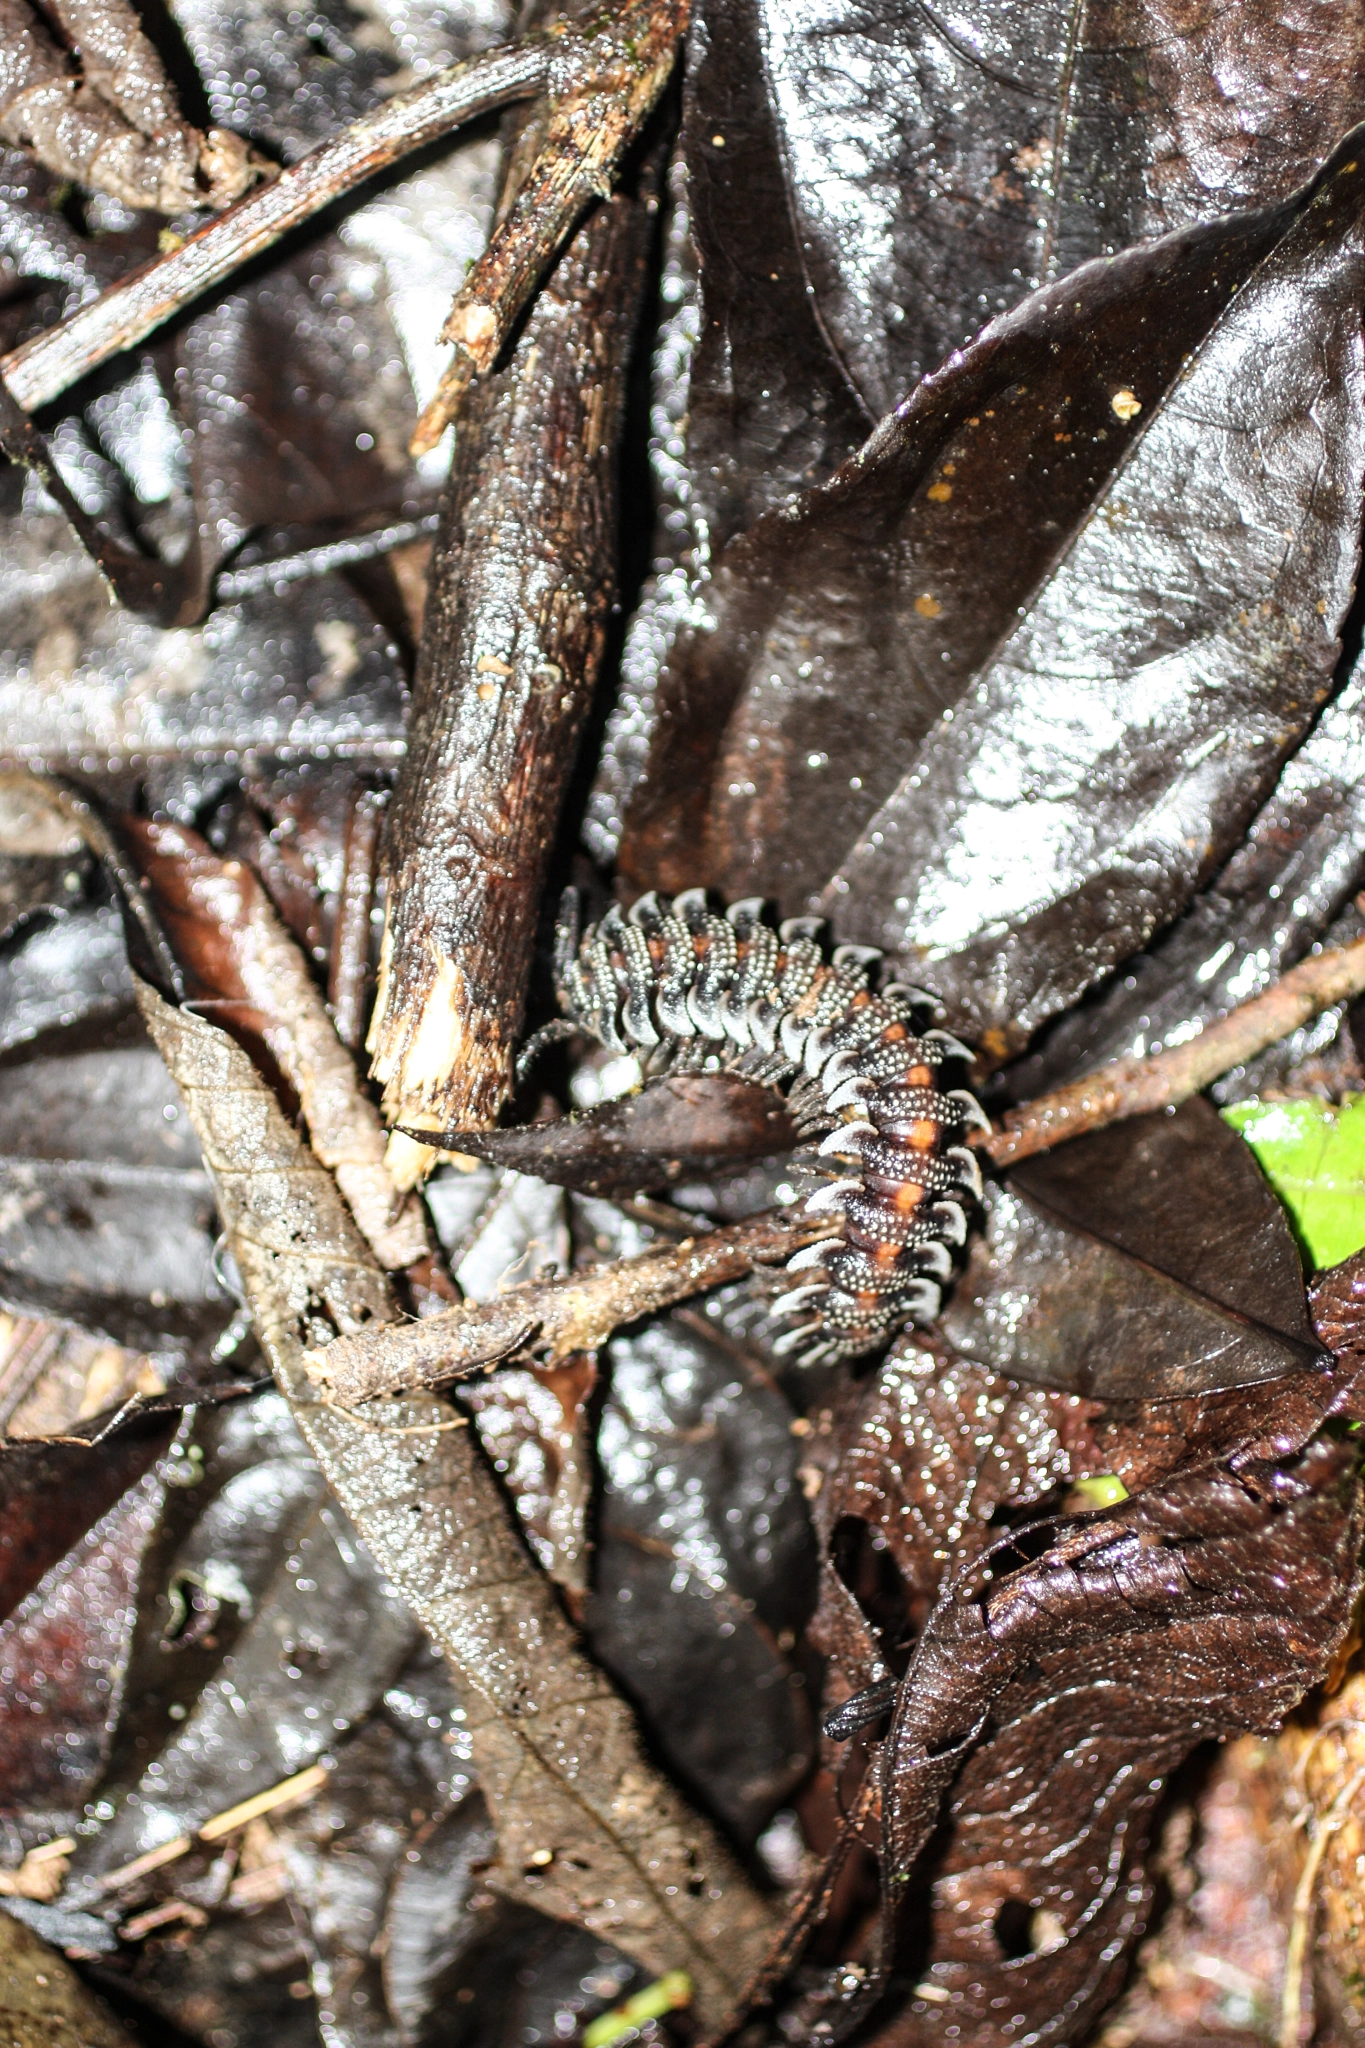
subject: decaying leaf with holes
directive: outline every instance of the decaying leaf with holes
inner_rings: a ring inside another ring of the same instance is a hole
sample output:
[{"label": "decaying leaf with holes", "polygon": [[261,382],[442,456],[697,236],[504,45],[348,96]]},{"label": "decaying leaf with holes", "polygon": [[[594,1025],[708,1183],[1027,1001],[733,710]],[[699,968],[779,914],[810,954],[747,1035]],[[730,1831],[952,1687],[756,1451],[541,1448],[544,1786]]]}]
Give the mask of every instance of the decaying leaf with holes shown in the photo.
[{"label": "decaying leaf with holes", "polygon": [[[1004,1537],[947,1589],[915,1650],[876,1769],[881,1793],[882,1971],[915,1969],[916,1987],[879,2038],[904,2044],[934,2041],[967,2022],[979,2047],[1016,2038],[1023,2023],[1058,2041],[1075,2032],[1111,1995],[1152,1900],[1144,1858],[1158,1796],[1169,1773],[1198,1740],[1273,1726],[1324,1673],[1347,1628],[1357,1590],[1365,1504],[1349,1448],[1321,1441],[1296,1459],[1170,1481],[1113,1510],[1043,1525],[1040,1556]],[[847,2005],[849,2021],[875,2005],[883,1981],[874,1976]],[[921,1859],[939,1829],[946,1848],[925,1868]]]}]

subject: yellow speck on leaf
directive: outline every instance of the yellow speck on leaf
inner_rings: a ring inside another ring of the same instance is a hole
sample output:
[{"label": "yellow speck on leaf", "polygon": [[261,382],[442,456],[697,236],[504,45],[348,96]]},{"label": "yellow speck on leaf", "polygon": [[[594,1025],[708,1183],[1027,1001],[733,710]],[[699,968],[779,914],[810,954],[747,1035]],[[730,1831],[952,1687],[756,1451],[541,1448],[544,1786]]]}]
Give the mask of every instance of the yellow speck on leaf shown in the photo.
[{"label": "yellow speck on leaf", "polygon": [[914,601],[914,610],[918,615],[928,618],[935,618],[941,615],[942,607],[938,600],[928,593],[923,593]]},{"label": "yellow speck on leaf", "polygon": [[938,481],[929,487],[926,495],[931,502],[939,503],[948,501],[951,497],[953,492],[953,485],[945,481]]},{"label": "yellow speck on leaf", "polygon": [[1110,1473],[1077,1479],[1072,1492],[1082,1497],[1084,1508],[1104,1508],[1119,1504],[1129,1497],[1128,1490],[1118,1475]]},{"label": "yellow speck on leaf", "polygon": [[1124,388],[1115,393],[1111,399],[1111,408],[1119,419],[1126,422],[1136,417],[1142,410],[1142,403],[1131,390]]}]

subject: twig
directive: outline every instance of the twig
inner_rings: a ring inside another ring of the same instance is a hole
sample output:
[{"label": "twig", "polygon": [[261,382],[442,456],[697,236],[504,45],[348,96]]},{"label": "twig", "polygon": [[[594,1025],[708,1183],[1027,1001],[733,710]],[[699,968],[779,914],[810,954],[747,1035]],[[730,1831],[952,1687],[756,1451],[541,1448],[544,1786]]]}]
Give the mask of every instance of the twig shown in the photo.
[{"label": "twig", "polygon": [[193,1835],[182,1835],[147,1852],[130,1863],[105,1874],[97,1883],[101,1892],[117,1891],[190,1852],[196,1840],[209,1844],[284,1805],[293,1805],[309,1800],[325,1784],[331,1771],[328,1765],[314,1764],[285,1780],[207,1819]]},{"label": "twig", "polygon": [[[532,309],[508,367],[479,384],[461,426],[431,571],[406,754],[391,808],[382,857],[388,885],[378,988],[367,1042],[389,1122],[425,1132],[491,1126],[510,1086],[545,872],[606,637],[617,561],[617,444],[624,406],[626,372],[654,224],[651,204],[659,170],[656,151],[633,191],[620,191],[579,229]],[[434,1164],[439,1148],[396,1133],[389,1162],[399,1184],[412,1184]]]},{"label": "twig", "polygon": [[1004,1127],[979,1146],[997,1166],[1006,1166],[1115,1121],[1177,1105],[1210,1085],[1214,1080],[1273,1045],[1327,1007],[1365,991],[1365,942],[1364,938],[1348,946],[1308,958],[1261,995],[1244,1004],[1188,1042],[1149,1057],[1117,1060],[1007,1115]]},{"label": "twig", "polygon": [[1338,1792],[1327,1812],[1318,1817],[1295,1893],[1291,1915],[1282,1998],[1278,2048],[1297,2048],[1300,2036],[1303,1969],[1312,1914],[1313,1899],[1321,1863],[1330,1838],[1349,1816],[1351,1805],[1365,1784],[1365,1765],[1361,1766]]},{"label": "twig", "polygon": [[755,1264],[777,1263],[829,1232],[824,1218],[789,1221],[789,1211],[770,1211],[734,1225],[569,1276],[514,1288],[480,1305],[463,1305],[408,1325],[390,1324],[355,1337],[342,1337],[304,1357],[309,1376],[327,1397],[348,1408],[380,1396],[414,1388],[440,1386],[489,1362],[528,1348],[556,1363],[573,1353],[598,1349],[614,1330],[701,1291],[744,1276]]},{"label": "twig", "polygon": [[456,353],[418,423],[410,444],[414,456],[433,448],[452,419],[471,380],[494,364],[538,281],[593,196],[608,197],[619,161],[656,103],[671,73],[676,49],[688,21],[691,0],[635,0],[584,46],[579,82],[558,95],[529,176],[452,305],[441,339],[456,344]]},{"label": "twig", "polygon": [[370,957],[371,914],[380,832],[385,800],[383,792],[360,788],[354,795],[347,818],[343,846],[343,864],[329,971],[329,994],[338,1038],[353,1054],[362,1044],[365,1022],[365,986]]},{"label": "twig", "polygon": [[135,272],[62,321],[0,358],[0,375],[21,408],[31,412],[56,397],[108,358],[130,347],[291,230],[386,167],[484,113],[545,90],[555,72],[556,52],[547,38],[485,53],[441,72],[366,115],[191,235],[179,248]]}]

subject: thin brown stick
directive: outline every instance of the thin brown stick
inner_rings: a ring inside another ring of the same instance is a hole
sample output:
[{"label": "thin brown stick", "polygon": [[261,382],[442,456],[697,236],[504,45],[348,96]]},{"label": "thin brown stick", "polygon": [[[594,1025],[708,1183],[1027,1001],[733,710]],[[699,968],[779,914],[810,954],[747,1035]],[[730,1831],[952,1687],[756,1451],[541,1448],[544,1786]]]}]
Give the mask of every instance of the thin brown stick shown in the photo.
[{"label": "thin brown stick", "polygon": [[383,793],[361,788],[354,796],[347,820],[343,848],[343,866],[329,970],[329,994],[337,1035],[352,1053],[362,1044],[365,1025],[365,988],[370,956],[371,913],[384,802]]},{"label": "thin brown stick", "polygon": [[1006,1166],[1119,1120],[1177,1105],[1291,1033],[1321,1011],[1365,991],[1365,942],[1364,938],[1348,946],[1307,959],[1261,995],[1245,1003],[1189,1041],[1153,1056],[1117,1060],[1007,1115],[1004,1128],[981,1142],[980,1148],[997,1166]]},{"label": "thin brown stick", "polygon": [[342,1337],[304,1357],[309,1375],[326,1397],[347,1407],[405,1390],[443,1385],[489,1363],[530,1349],[555,1364],[576,1352],[596,1350],[618,1328],[701,1291],[744,1276],[755,1264],[774,1264],[828,1233],[828,1223],[818,1218],[792,1222],[787,1211],[770,1211],[731,1226],[563,1278],[513,1288],[481,1305],[463,1305],[408,1325],[390,1324],[356,1337]]},{"label": "thin brown stick", "polygon": [[528,40],[522,44],[485,53],[439,73],[363,117],[191,235],[179,248],[137,271],[64,320],[0,358],[0,374],[17,403],[29,413],[53,399],[105,360],[128,348],[293,229],[382,170],[485,112],[541,92],[552,82],[558,56],[548,39]]},{"label": "thin brown stick", "polygon": [[579,83],[558,95],[529,175],[453,304],[441,338],[457,348],[412,436],[411,451],[417,456],[434,447],[457,410],[472,379],[492,367],[550,261],[591,199],[608,196],[621,157],[648,117],[670,76],[678,43],[687,26],[691,0],[636,0],[583,45]]}]

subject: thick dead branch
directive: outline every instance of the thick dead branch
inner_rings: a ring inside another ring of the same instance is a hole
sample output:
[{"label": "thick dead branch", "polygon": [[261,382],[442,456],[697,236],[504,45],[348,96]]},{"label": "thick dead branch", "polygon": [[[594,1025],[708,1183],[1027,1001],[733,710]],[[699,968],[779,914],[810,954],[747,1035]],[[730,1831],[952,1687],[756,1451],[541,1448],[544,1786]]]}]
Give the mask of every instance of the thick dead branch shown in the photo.
[{"label": "thick dead branch", "polygon": [[242,139],[222,129],[201,136],[181,115],[172,87],[128,0],[58,0],[53,10],[81,59],[79,71],[51,38],[25,0],[0,0],[0,139],[29,150],[45,167],[132,206],[176,213],[203,205],[226,206],[266,169]]},{"label": "thick dead branch", "polygon": [[487,111],[542,91],[553,79],[555,52],[546,40],[486,53],[439,73],[368,114],[190,236],[178,249],[137,271],[64,320],[0,358],[0,374],[16,402],[29,412],[50,401],[104,361],[128,348],[293,229],[383,169]]},{"label": "thick dead branch", "polygon": [[410,444],[415,455],[434,447],[455,413],[471,380],[493,366],[544,270],[592,198],[608,196],[622,155],[641,129],[670,76],[678,43],[687,25],[691,0],[641,0],[609,19],[584,48],[580,82],[556,97],[532,170],[454,302],[441,337],[457,349],[419,423]]},{"label": "thick dead branch", "polygon": [[286,1120],[244,1051],[219,1029],[142,989],[143,1015],[182,1093],[216,1185],[219,1206],[268,1357],[304,1436],[365,1544],[448,1659],[466,1705],[476,1767],[498,1829],[499,1859],[489,1878],[505,1893],[614,1942],[655,1975],[681,1966],[694,1978],[700,2022],[710,2035],[724,2032],[772,1936],[772,1917],[710,1825],[696,1816],[644,1755],[631,1714],[601,1671],[586,1660],[547,1581],[523,1548],[471,1431],[443,1429],[449,1413],[434,1395],[384,1406],[378,1428],[320,1399],[301,1362],[327,1329],[348,1333],[392,1320],[396,1309],[383,1277],[351,1223],[331,1179]]},{"label": "thick dead branch", "polygon": [[1203,1090],[1222,1075],[1268,1048],[1327,1008],[1365,990],[1365,939],[1346,947],[1308,958],[1263,994],[1242,1005],[1186,1043],[1149,1057],[1118,1060],[1007,1115],[1004,1129],[983,1140],[979,1148],[1001,1167],[1119,1120],[1176,1105]]},{"label": "thick dead branch", "polygon": [[220,1000],[247,1004],[256,1012],[260,1035],[300,1102],[314,1153],[331,1171],[364,1237],[383,1267],[399,1271],[432,1255],[421,1202],[396,1190],[384,1164],[385,1136],[377,1111],[361,1088],[354,1061],[342,1043],[297,944],[282,925],[263,888],[243,861],[219,859],[196,834],[173,825],[128,817],[122,826],[178,956]]},{"label": "thick dead branch", "polygon": [[779,1263],[829,1230],[822,1218],[789,1221],[785,1211],[771,1211],[737,1224],[566,1277],[514,1288],[480,1305],[463,1305],[415,1323],[336,1340],[305,1358],[308,1372],[325,1395],[347,1406],[412,1388],[439,1386],[522,1350],[542,1355],[552,1364],[602,1346],[614,1330],[708,1288],[742,1277],[757,1264]]},{"label": "thick dead branch", "polygon": [[[546,864],[600,659],[613,600],[616,553],[616,453],[626,374],[652,226],[656,166],[650,163],[637,193],[620,192],[600,207],[579,231],[536,301],[509,367],[476,387],[459,437],[433,562],[406,756],[392,807],[383,857],[389,881],[378,994],[368,1041],[389,1122],[431,1131],[491,1124],[508,1093]],[[396,1178],[411,1183],[429,1169],[438,1152],[398,1133],[389,1151]]]}]

